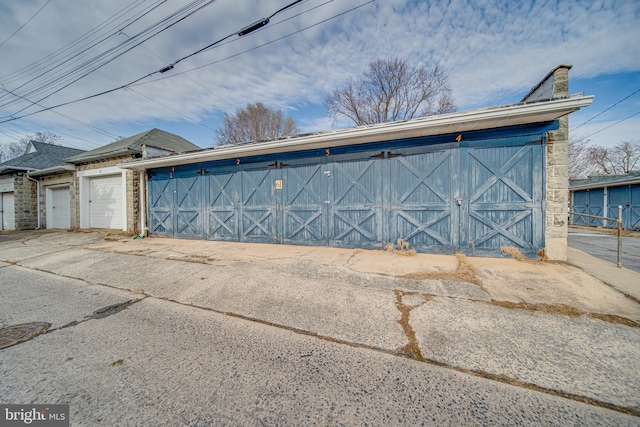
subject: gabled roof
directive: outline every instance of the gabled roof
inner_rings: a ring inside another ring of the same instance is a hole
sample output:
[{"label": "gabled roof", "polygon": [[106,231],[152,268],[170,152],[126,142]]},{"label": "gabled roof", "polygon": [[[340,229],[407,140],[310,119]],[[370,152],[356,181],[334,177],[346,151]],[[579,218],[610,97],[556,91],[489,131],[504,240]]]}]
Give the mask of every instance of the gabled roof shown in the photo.
[{"label": "gabled roof", "polygon": [[593,96],[576,95],[566,98],[554,100],[515,104],[446,114],[396,122],[378,124],[313,134],[288,137],[269,141],[218,147],[181,154],[174,154],[165,156],[127,161],[119,166],[125,169],[143,170],[145,169],[243,157],[361,144],[399,139],[448,134],[553,121],[592,103]]},{"label": "gabled roof", "polygon": [[74,156],[67,159],[67,162],[77,164],[86,162],[111,158],[115,158],[131,154],[138,154],[142,152],[142,144],[149,145],[173,152],[178,153],[201,149],[198,146],[177,135],[155,128],[135,135]]},{"label": "gabled roof", "polygon": [[595,189],[625,185],[640,184],[640,171],[632,171],[628,174],[624,175],[611,175],[591,176],[587,179],[571,180],[569,186],[570,191],[591,189]]},{"label": "gabled roof", "polygon": [[76,149],[42,142],[30,141],[23,155],[7,161],[0,164],[0,172],[13,170],[22,171],[32,171],[50,168],[64,164],[66,158],[83,153],[83,150]]}]

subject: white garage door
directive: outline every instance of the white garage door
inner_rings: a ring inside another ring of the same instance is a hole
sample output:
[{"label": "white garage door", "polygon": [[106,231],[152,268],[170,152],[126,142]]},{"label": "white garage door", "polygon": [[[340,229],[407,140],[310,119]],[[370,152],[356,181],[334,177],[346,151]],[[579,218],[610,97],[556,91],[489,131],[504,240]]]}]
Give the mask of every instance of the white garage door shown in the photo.
[{"label": "white garage door", "polygon": [[101,228],[122,229],[122,179],[121,175],[115,175],[111,176],[90,178],[90,212],[90,228]]},{"label": "white garage door", "polygon": [[15,215],[14,196],[14,192],[5,192],[1,194],[1,207],[0,205],[2,228],[4,230],[11,230],[15,229]]},{"label": "white garage door", "polygon": [[70,191],[69,187],[60,187],[51,189],[50,198],[47,202],[47,207],[50,211],[49,219],[51,220],[47,228],[70,229],[70,207],[71,203],[70,198]]}]

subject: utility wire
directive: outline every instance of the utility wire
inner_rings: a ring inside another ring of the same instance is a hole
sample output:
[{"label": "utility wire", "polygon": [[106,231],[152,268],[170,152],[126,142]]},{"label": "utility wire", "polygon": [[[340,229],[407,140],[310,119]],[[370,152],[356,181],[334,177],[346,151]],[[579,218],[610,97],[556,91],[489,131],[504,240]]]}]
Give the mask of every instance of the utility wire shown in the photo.
[{"label": "utility wire", "polygon": [[[200,10],[205,7],[215,2],[217,0],[209,0],[204,4],[199,6],[194,10],[190,11],[187,15],[182,17],[176,21],[170,23],[131,47],[113,57],[109,58],[109,59],[66,84],[41,98],[35,102],[40,102],[68,87],[100,68],[106,65],[121,56],[153,37],[173,26]],[[30,107],[28,106],[13,113],[12,115],[18,114]],[[203,0],[197,0],[188,5],[190,6]],[[111,48],[107,52],[115,50],[115,48]],[[98,58],[106,55],[103,53]],[[168,20],[166,17],[163,21]],[[158,26],[156,24],[152,27]],[[141,33],[147,32],[146,30]],[[137,35],[133,37],[139,36]]]},{"label": "utility wire", "polygon": [[174,66],[183,61],[205,51],[210,49],[228,39],[237,35],[241,37],[259,29],[267,25],[274,16],[305,0],[297,0],[271,14],[268,18],[264,18],[236,32],[234,32],[212,43],[173,62],[159,71],[161,74],[174,68]]},{"label": "utility wire", "polygon": [[[94,141],[85,140],[85,139],[59,131],[43,126],[32,121],[24,120],[27,123],[29,123],[41,129],[48,130],[56,134],[64,135],[74,139],[85,142],[94,147],[97,148],[103,145]],[[34,130],[14,123],[12,125],[22,130],[22,137],[26,133],[32,133]],[[87,148],[86,145],[76,142],[70,141],[65,138],[65,144],[73,145],[78,148],[85,149]]]},{"label": "utility wire", "polygon": [[[116,22],[116,25],[120,27],[113,32],[104,36],[92,45],[78,48],[60,59],[56,59],[65,52],[70,50],[84,42],[92,43],[95,35],[99,35],[101,31],[113,22],[124,16],[131,10],[135,9],[138,0],[135,1],[121,9],[102,23],[85,33],[68,44],[47,55],[39,60],[14,72],[0,77],[5,84],[10,83],[38,72],[37,68],[46,63],[48,68],[44,72],[51,72],[66,62],[75,58],[103,43],[114,36],[117,36],[122,28],[130,25],[149,13],[159,5],[168,0],[160,0],[150,6],[146,9],[140,12],[141,16],[134,16],[126,20],[121,24]],[[63,59],[64,62],[60,63]]]},{"label": "utility wire", "polygon": [[[204,85],[190,76],[186,75],[184,76],[199,86],[206,91],[220,100],[221,102],[226,104],[233,108],[234,106],[229,103],[222,98],[220,96]],[[168,63],[169,61],[150,49],[143,45],[141,47],[159,59],[164,63]],[[125,32],[121,32],[125,37],[129,37]]]},{"label": "utility wire", "polygon": [[169,75],[164,77],[160,77],[146,82],[141,83],[137,82],[129,85],[133,87],[150,84],[171,78],[217,64],[241,55],[258,49],[282,40],[291,36],[297,34],[314,27],[358,9],[376,1],[377,0],[370,0],[366,2],[338,14],[323,20],[285,35],[276,39],[270,41],[220,59],[209,63],[180,72]]},{"label": "utility wire", "polygon": [[[31,124],[38,127],[52,132],[58,134],[64,135],[71,138],[76,139],[83,142],[95,147],[100,147],[104,144],[82,138],[57,130],[50,128],[29,120],[23,119],[24,122]],[[77,142],[76,145],[80,146]]]},{"label": "utility wire", "polygon": [[574,131],[577,129],[590,122],[601,115],[610,110],[624,101],[628,99],[637,93],[640,92],[640,88],[629,95],[597,114],[579,125],[573,128],[570,128],[570,131]]},{"label": "utility wire", "polygon": [[582,139],[586,139],[597,134],[614,126],[620,123],[637,115],[640,114],[640,111],[637,112],[626,117],[618,121],[599,130],[583,137],[582,138]]},{"label": "utility wire", "polygon": [[[153,75],[166,72],[170,70],[177,64],[194,55],[212,47],[233,36],[239,35],[251,27],[246,27],[245,28],[226,36],[221,39],[202,48],[191,54],[185,56],[167,66],[143,76],[123,85],[88,96],[49,107],[19,116],[14,116],[24,110],[24,109],[14,113],[10,116],[3,116],[10,118],[0,121],[0,124],[16,120],[46,111],[93,98],[117,91],[124,88],[132,85]],[[333,17],[324,20],[318,23],[305,28],[310,28],[363,6],[366,4],[371,3],[376,0],[370,0],[370,1]],[[267,20],[273,17],[277,14],[305,0],[297,0],[282,8],[270,16]],[[285,38],[286,36],[265,44],[263,46]],[[300,32],[305,29],[289,34],[292,35]],[[42,99],[36,102],[28,101],[34,104],[41,101]],[[257,26],[254,30],[261,28]],[[249,34],[246,31],[243,35]],[[247,51],[256,49],[254,48]]]},{"label": "utility wire", "polygon": [[144,98],[159,105],[172,111],[184,117],[190,121],[196,124],[204,127],[212,131],[217,130],[198,121],[198,120],[190,116],[172,108],[150,97],[139,92],[132,88],[128,87],[124,91],[131,91]]},{"label": "utility wire", "polygon": [[[82,125],[91,129],[106,136],[114,137],[118,138],[119,136],[107,131],[101,129],[77,119],[60,112],[56,111],[52,111],[53,113],[76,123]],[[0,90],[3,90],[12,93],[12,95],[16,96],[34,105],[44,108],[44,106],[36,102],[30,100],[14,93],[6,89],[7,88],[0,87]],[[5,123],[4,122],[0,122],[1,123]]]},{"label": "utility wire", "polygon": [[51,1],[52,0],[49,0],[23,24],[16,30],[6,39],[1,43],[0,42],[0,47],[1,47],[12,38],[24,27],[42,11]]}]

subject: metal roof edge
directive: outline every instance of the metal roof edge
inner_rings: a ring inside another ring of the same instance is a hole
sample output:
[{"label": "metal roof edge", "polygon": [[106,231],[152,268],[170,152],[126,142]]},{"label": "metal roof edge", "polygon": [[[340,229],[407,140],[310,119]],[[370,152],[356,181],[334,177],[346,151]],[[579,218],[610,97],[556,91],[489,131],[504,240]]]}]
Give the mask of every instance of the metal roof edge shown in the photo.
[{"label": "metal roof edge", "polygon": [[625,185],[640,184],[640,176],[636,176],[634,177],[626,177],[619,180],[615,180],[585,183],[573,186],[569,185],[569,191],[577,191],[598,188],[604,188],[615,187]]},{"label": "metal roof edge", "polygon": [[313,134],[248,144],[210,148],[182,154],[164,156],[157,158],[139,159],[120,164],[120,168],[137,170],[241,157],[350,145],[384,141],[390,139],[399,139],[494,128],[523,124],[551,121],[591,104],[594,96],[578,95],[555,100],[523,103],[458,112],[398,122],[385,123]]},{"label": "metal roof edge", "polygon": [[68,164],[70,165],[60,165],[44,169],[38,170],[33,171],[28,173],[27,175],[32,176],[42,176],[55,173],[62,172],[72,172],[75,170],[75,166]]},{"label": "metal roof edge", "polygon": [[4,167],[0,167],[0,174],[5,173],[7,173],[11,171],[24,172],[34,171],[37,169],[31,168],[18,167],[10,166],[6,166]]},{"label": "metal roof edge", "polygon": [[65,161],[70,163],[77,164],[86,163],[94,161],[107,159],[110,158],[114,158],[122,156],[122,155],[139,153],[139,151],[128,148],[124,148],[113,151],[82,157],[82,154],[65,159]]}]

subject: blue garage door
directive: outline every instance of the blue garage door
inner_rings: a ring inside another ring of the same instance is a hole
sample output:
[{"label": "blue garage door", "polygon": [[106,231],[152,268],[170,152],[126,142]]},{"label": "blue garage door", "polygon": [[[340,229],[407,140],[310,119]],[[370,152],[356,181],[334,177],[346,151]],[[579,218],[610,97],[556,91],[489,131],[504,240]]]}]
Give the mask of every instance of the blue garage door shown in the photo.
[{"label": "blue garage door", "polygon": [[[623,220],[623,229],[636,230],[640,229],[640,185],[628,185],[626,186],[612,187],[608,189],[608,216],[611,218],[618,218],[618,206],[622,206],[623,210],[622,216]],[[617,223],[609,220],[608,227],[617,227]]]},{"label": "blue garage door", "polygon": [[[577,213],[582,213],[590,215],[603,217],[605,216],[604,201],[604,189],[591,189],[587,190],[574,191],[573,195],[573,211]],[[604,221],[599,219],[586,217],[578,215],[573,215],[573,224],[576,225],[589,226],[596,227],[604,225]]]},{"label": "blue garage door", "polygon": [[455,203],[461,195],[456,178],[459,150],[453,149],[448,145],[442,146],[419,147],[395,150],[387,154],[389,166],[389,190],[387,240],[395,243],[398,237],[420,251],[439,252],[449,252],[460,245],[459,208]]},{"label": "blue garage door", "polygon": [[631,185],[630,188],[630,194],[628,210],[627,219],[627,228],[633,230],[640,230],[640,185]]},{"label": "blue garage door", "polygon": [[526,254],[534,254],[544,246],[543,213],[543,153],[541,136],[533,137],[386,148],[371,151],[331,153],[321,156],[285,155],[252,162],[248,159],[178,167],[173,170],[149,171],[149,220],[151,233],[156,235],[217,240],[374,248],[402,239],[412,247],[424,252],[499,253],[501,246],[515,246]]},{"label": "blue garage door", "polygon": [[279,173],[279,178],[274,185],[281,209],[279,224],[283,243],[311,245],[328,245],[329,201],[329,175],[325,157],[317,157],[312,159],[292,160],[278,163]]},{"label": "blue garage door", "polygon": [[175,182],[173,179],[171,169],[166,168],[156,170],[148,174],[148,225],[150,234],[165,237],[174,237],[174,228],[175,230],[174,216]]},{"label": "blue garage door", "polygon": [[492,142],[480,142],[471,144],[467,150],[463,150],[461,177],[463,188],[467,190],[463,203],[468,203],[468,212],[463,210],[463,219],[468,218],[466,226],[468,243],[476,252],[495,252],[503,246],[513,246],[526,253],[534,253],[543,247],[544,235],[543,225],[544,221],[542,206],[543,200],[543,157],[541,142],[531,143],[524,139],[510,141],[509,145],[496,147]]}]

